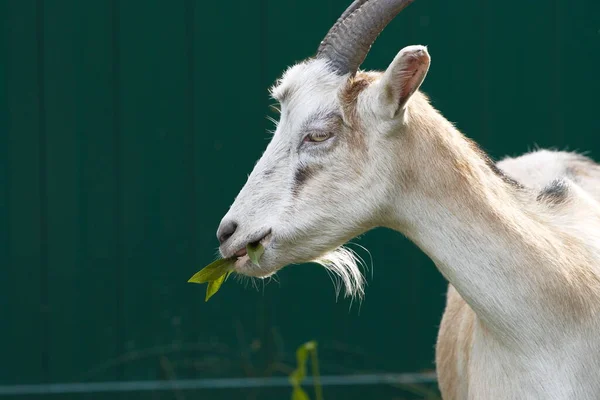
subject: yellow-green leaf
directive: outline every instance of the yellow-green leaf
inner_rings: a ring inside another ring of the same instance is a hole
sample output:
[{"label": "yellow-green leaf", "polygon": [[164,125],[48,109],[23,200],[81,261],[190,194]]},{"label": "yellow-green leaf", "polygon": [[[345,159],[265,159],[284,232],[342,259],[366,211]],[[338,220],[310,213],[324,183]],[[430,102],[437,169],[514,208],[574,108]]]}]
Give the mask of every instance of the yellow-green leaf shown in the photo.
[{"label": "yellow-green leaf", "polygon": [[296,386],[300,385],[305,376],[303,371],[299,368],[297,368],[289,375],[289,379],[290,383],[294,386]]},{"label": "yellow-green leaf", "polygon": [[249,257],[251,261],[254,265],[259,266],[259,261],[264,252],[264,247],[259,243],[255,244],[257,245],[248,244],[246,248]]},{"label": "yellow-green leaf", "polygon": [[209,282],[207,288],[206,292],[205,301],[206,302],[217,292],[228,275],[228,273],[225,273],[218,278],[214,280]]},{"label": "yellow-green leaf", "polygon": [[310,399],[304,390],[299,387],[294,387],[292,395],[291,400],[310,400]]},{"label": "yellow-green leaf", "polygon": [[307,395],[301,388],[301,382],[305,379],[308,359],[309,355],[312,357],[312,362],[313,382],[316,396],[316,400],[323,400],[323,395],[319,372],[317,350],[317,342],[313,341],[309,341],[300,346],[296,351],[297,365],[296,369],[289,375],[289,381],[293,387],[292,400],[309,400]]},{"label": "yellow-green leaf", "polygon": [[187,282],[194,283],[204,283],[216,280],[229,271],[230,271],[236,260],[228,259],[219,259],[210,264],[192,276]]},{"label": "yellow-green leaf", "polygon": [[297,368],[290,374],[289,379],[292,385],[296,386],[301,384],[304,379],[306,375],[306,366],[308,355],[308,350],[306,344],[299,347],[296,352],[297,364]]},{"label": "yellow-green leaf", "polygon": [[314,351],[316,348],[316,342],[314,341],[309,341],[302,345],[302,349],[303,348],[307,351]]}]

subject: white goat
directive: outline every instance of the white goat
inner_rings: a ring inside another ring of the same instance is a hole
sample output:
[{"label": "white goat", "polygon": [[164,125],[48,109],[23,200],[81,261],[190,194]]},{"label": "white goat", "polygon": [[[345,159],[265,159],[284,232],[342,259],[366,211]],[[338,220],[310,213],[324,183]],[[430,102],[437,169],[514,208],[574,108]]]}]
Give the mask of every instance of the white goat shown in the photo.
[{"label": "white goat", "polygon": [[[419,89],[431,60],[424,46],[409,46],[400,51],[384,73],[357,71],[377,35],[411,0],[356,0],[325,36],[316,56],[290,68],[271,92],[281,105],[281,116],[274,136],[218,229],[223,257],[237,256],[236,272],[251,276],[266,277],[288,264],[319,260],[343,279],[349,295],[362,295],[363,278],[352,257],[338,248],[350,239],[379,225],[399,231],[416,243],[433,261],[450,283],[446,310],[440,328],[436,352],[437,373],[444,399],[600,399],[600,184],[600,166],[577,154],[540,151],[496,164],[431,106]],[[260,241],[266,248],[259,267],[252,265],[244,249],[247,243]]]}]

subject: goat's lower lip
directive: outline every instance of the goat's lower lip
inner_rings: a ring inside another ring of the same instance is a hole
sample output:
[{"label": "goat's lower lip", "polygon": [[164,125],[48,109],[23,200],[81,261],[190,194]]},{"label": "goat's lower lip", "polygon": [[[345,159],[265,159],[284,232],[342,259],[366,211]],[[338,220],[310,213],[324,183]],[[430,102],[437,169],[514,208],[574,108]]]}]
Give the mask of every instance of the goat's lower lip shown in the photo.
[{"label": "goat's lower lip", "polygon": [[234,254],[237,257],[242,257],[246,255],[247,253],[247,249],[245,248],[243,248],[241,249]]}]

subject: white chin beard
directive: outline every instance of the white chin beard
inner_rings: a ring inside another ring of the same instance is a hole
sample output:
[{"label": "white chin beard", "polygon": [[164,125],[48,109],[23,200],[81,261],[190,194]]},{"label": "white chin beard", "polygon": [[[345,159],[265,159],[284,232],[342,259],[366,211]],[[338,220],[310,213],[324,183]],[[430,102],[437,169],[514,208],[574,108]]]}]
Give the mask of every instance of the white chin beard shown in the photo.
[{"label": "white chin beard", "polygon": [[364,296],[365,279],[360,268],[365,266],[363,261],[355,252],[348,248],[344,247],[340,247],[314,261],[323,266],[334,275],[334,283],[337,295],[339,295],[342,283],[345,290],[345,297],[349,297],[362,299]]}]

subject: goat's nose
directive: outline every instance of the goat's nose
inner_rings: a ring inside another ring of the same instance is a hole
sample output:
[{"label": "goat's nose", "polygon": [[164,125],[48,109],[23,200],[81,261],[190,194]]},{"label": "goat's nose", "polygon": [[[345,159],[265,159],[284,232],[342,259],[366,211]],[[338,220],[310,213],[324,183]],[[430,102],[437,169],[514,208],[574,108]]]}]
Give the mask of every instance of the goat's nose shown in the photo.
[{"label": "goat's nose", "polygon": [[220,243],[221,244],[222,244],[228,240],[235,232],[238,226],[238,225],[235,221],[229,220],[227,221],[223,221],[219,227],[217,233],[217,237]]}]

